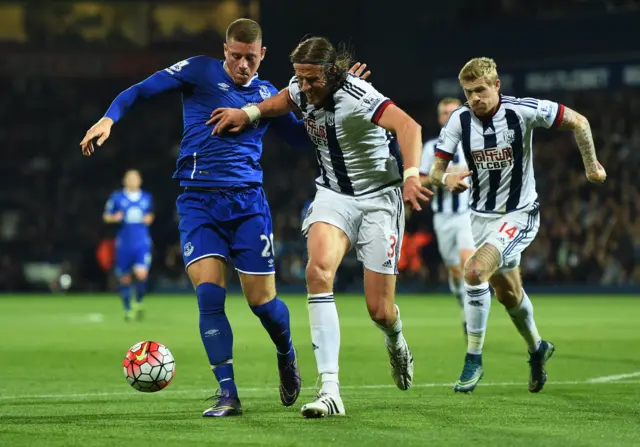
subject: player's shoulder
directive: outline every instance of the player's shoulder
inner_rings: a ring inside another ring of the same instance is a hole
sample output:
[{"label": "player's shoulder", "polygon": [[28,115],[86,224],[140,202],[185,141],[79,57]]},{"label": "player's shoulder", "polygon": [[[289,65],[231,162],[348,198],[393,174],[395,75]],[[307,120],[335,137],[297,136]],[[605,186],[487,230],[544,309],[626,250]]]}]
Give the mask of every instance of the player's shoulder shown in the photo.
[{"label": "player's shoulder", "polygon": [[265,99],[278,93],[280,91],[269,81],[258,77],[252,81],[252,85],[260,91],[261,96]]},{"label": "player's shoulder", "polygon": [[345,97],[349,96],[356,101],[359,101],[372,94],[379,94],[372,84],[354,75],[349,73],[344,81],[336,93]]},{"label": "player's shoulder", "polygon": [[211,64],[218,63],[219,65],[220,61],[219,60],[205,55],[196,55],[185,59],[174,64],[165,70],[179,72],[185,69],[192,69],[190,70],[206,67]]},{"label": "player's shoulder", "polygon": [[123,197],[124,195],[124,193],[122,189],[119,189],[112,191],[109,197],[111,198],[109,199],[119,199]]},{"label": "player's shoulder", "polygon": [[464,114],[471,114],[471,109],[467,101],[462,104],[451,113],[441,132],[446,128],[448,129],[452,125],[460,125],[460,117]]},{"label": "player's shoulder", "polygon": [[365,116],[379,108],[388,99],[374,88],[369,82],[349,73],[347,77],[334,94],[334,100],[336,104],[340,104],[340,107],[347,111],[353,110],[357,110]]},{"label": "player's shoulder", "polygon": [[501,102],[504,107],[509,109],[522,110],[536,110],[540,101],[539,99],[530,97],[526,97],[520,98],[512,96],[505,95],[501,95]]}]

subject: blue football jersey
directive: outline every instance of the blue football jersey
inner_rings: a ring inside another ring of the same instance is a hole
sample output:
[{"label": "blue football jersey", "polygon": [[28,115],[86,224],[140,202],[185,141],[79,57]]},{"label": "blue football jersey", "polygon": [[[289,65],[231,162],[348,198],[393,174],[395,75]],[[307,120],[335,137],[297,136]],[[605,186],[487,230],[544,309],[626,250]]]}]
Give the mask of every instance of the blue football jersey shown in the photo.
[{"label": "blue football jersey", "polygon": [[108,214],[114,214],[118,212],[122,212],[124,216],[122,221],[119,225],[116,237],[118,247],[131,247],[144,245],[147,246],[151,245],[151,241],[149,227],[145,224],[143,219],[145,215],[153,212],[153,203],[151,194],[145,191],[140,191],[133,193],[120,190],[111,194],[105,206],[104,212]]},{"label": "blue football jersey", "polygon": [[158,72],[122,93],[114,101],[105,116],[117,121],[138,97],[149,97],[165,91],[176,90],[182,92],[184,129],[180,152],[173,177],[180,180],[182,186],[242,187],[262,184],[263,174],[259,161],[262,154],[262,138],[270,125],[277,133],[294,147],[312,147],[303,124],[292,113],[273,119],[263,119],[247,127],[242,133],[211,136],[212,127],[205,124],[214,108],[239,108],[260,102],[277,93],[274,85],[255,76],[244,86],[236,85],[224,69],[224,62],[207,56],[194,56]]}]

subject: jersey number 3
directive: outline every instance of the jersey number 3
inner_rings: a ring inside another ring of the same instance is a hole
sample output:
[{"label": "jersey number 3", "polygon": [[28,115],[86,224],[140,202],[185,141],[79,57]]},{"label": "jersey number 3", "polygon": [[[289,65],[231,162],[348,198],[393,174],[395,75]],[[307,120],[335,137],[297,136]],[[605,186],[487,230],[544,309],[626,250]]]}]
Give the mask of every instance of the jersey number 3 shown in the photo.
[{"label": "jersey number 3", "polygon": [[393,235],[389,237],[391,242],[390,246],[390,250],[391,251],[387,252],[388,257],[391,258],[395,256],[396,245],[397,243],[397,239],[395,235]]}]

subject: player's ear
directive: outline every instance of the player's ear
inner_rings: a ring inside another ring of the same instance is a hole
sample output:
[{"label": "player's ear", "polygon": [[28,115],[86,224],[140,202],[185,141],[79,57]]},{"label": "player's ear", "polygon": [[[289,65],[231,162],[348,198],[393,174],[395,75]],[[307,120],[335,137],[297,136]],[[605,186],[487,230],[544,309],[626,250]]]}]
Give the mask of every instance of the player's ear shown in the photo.
[{"label": "player's ear", "polygon": [[266,54],[267,47],[266,49],[266,47],[262,47],[261,50],[261,61],[263,60]]},{"label": "player's ear", "polygon": [[497,91],[500,91],[501,84],[500,79],[497,79],[496,82],[495,86]]}]

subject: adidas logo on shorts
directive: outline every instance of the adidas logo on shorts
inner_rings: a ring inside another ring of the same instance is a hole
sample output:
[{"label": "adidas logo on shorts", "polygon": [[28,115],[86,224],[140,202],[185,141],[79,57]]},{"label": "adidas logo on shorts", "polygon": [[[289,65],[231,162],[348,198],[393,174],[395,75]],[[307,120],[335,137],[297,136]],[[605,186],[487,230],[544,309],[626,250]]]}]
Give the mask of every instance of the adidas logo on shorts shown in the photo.
[{"label": "adidas logo on shorts", "polygon": [[393,268],[393,265],[391,259],[389,259],[381,265],[383,266],[381,267],[386,268]]}]

